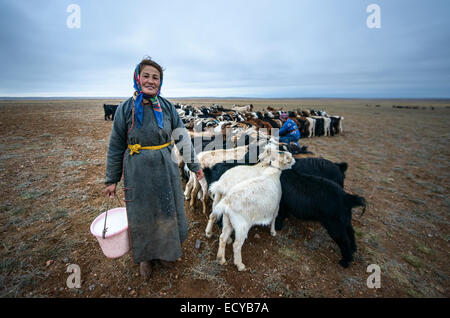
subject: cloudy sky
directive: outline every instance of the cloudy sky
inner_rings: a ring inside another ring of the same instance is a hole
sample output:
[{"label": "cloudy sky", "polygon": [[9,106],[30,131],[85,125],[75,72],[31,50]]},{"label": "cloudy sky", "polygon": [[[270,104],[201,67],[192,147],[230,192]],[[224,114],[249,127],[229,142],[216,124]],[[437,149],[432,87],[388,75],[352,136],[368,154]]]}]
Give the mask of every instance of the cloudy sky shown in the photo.
[{"label": "cloudy sky", "polygon": [[[132,75],[135,65],[148,54],[165,68],[162,96],[170,97],[207,96],[228,97],[360,97],[450,98],[450,0],[345,0],[281,0],[275,1],[253,0],[161,0],[157,1],[57,0],[0,0],[0,96],[46,96],[127,97],[132,93]],[[376,12],[366,10],[370,4],[378,4],[380,11],[380,28],[369,28],[367,22]],[[67,10],[72,3],[79,6],[79,28],[74,27],[77,11]]]}]

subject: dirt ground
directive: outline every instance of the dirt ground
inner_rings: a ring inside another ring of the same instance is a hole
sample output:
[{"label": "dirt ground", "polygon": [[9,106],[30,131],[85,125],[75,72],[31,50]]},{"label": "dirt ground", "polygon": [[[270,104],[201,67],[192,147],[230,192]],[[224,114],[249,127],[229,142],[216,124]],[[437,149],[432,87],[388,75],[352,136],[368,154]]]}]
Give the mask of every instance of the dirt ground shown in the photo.
[{"label": "dirt ground", "polygon": [[[118,103],[118,100],[74,100],[0,101],[0,297],[7,297],[302,297],[450,297],[449,217],[450,101],[424,100],[227,100],[171,100],[199,106],[217,103],[224,106],[252,104],[259,110],[269,106],[287,109],[305,108],[322,109],[333,115],[344,116],[344,134],[332,137],[319,137],[301,140],[313,153],[333,161],[346,161],[349,166],[346,174],[345,189],[365,197],[368,202],[366,213],[361,217],[358,209],[354,209],[353,220],[358,248],[354,262],[346,270],[337,265],[340,258],[339,249],[319,224],[288,218],[283,229],[272,238],[268,227],[255,226],[250,231],[242,251],[243,261],[249,270],[239,273],[232,262],[232,245],[226,247],[227,265],[221,266],[216,263],[219,229],[215,227],[213,238],[207,239],[204,234],[207,218],[201,214],[199,204],[194,211],[185,204],[190,236],[183,244],[183,258],[172,265],[155,264],[152,278],[146,282],[138,275],[139,269],[128,254],[118,259],[109,259],[104,256],[96,239],[89,231],[90,224],[107,206],[104,194],[105,165],[108,142],[112,123],[104,120],[103,103]],[[379,265],[381,272],[381,289],[371,289],[366,285],[369,264]],[[81,288],[67,288],[68,264],[78,264],[81,270]],[[417,108],[393,108],[392,105],[421,106]],[[197,239],[201,242],[199,250],[195,247]]]}]

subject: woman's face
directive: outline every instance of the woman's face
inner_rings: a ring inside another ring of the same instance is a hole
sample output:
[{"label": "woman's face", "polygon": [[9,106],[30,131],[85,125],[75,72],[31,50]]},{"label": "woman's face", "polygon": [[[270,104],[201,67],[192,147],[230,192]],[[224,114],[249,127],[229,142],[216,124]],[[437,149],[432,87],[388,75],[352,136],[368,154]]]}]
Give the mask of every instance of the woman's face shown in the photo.
[{"label": "woman's face", "polygon": [[141,70],[140,75],[140,82],[142,90],[144,94],[152,96],[156,94],[158,92],[161,82],[160,74],[158,70],[154,67],[149,65],[147,65]]}]

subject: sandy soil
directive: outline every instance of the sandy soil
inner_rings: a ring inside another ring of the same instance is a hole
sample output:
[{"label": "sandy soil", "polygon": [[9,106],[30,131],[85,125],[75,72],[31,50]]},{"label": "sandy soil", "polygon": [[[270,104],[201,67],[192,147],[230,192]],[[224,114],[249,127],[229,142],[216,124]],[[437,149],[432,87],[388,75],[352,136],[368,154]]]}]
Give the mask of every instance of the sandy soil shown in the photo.
[{"label": "sandy soil", "polygon": [[[252,104],[259,109],[269,106],[287,109],[305,108],[324,109],[330,114],[344,116],[344,134],[333,137],[321,137],[301,140],[317,155],[335,161],[344,161],[349,164],[344,188],[365,197],[370,205],[362,218],[356,208],[353,217],[358,249],[354,263],[346,270],[337,264],[340,257],[338,248],[319,224],[290,219],[276,237],[271,237],[269,228],[256,226],[251,229],[242,251],[247,272],[238,272],[232,262],[232,246],[227,247],[227,265],[221,266],[216,263],[219,230],[215,227],[213,238],[207,239],[203,233],[208,219],[200,213],[200,205],[194,210],[185,205],[189,224],[189,238],[183,245],[184,254],[181,260],[171,265],[156,264],[152,278],[145,282],[138,274],[139,269],[128,254],[115,260],[104,257],[96,240],[89,232],[89,227],[94,218],[106,209],[107,204],[104,197],[104,171],[111,121],[104,121],[102,103],[118,103],[118,100],[0,101],[0,260],[0,296],[5,297],[450,297],[449,238],[449,190],[450,134],[448,123],[450,116],[450,101],[390,100],[254,100],[172,99],[172,101],[201,105],[220,104],[224,106]],[[68,264],[78,264],[81,270],[81,288],[69,289],[66,285]],[[369,289],[366,284],[369,264],[377,264],[381,270],[381,289]],[[417,109],[398,109],[392,105],[421,106]],[[194,248],[197,240],[201,241],[200,249]]]}]

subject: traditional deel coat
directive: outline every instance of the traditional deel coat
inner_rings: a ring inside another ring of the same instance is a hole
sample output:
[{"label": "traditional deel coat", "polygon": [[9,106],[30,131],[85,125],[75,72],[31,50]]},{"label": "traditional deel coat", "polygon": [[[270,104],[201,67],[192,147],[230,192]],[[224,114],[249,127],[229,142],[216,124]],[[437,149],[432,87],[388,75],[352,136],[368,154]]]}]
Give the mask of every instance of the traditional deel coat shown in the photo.
[{"label": "traditional deel coat", "polygon": [[289,136],[295,138],[296,140],[300,139],[300,133],[298,128],[296,124],[293,120],[289,118],[283,125],[282,127],[279,131],[279,135],[282,136]]},{"label": "traditional deel coat", "polygon": [[172,131],[178,128],[182,133],[176,135],[175,142],[190,170],[195,172],[200,169],[200,165],[194,160],[195,154],[189,135],[174,106],[166,99],[158,97],[163,114],[164,128],[158,127],[151,103],[144,106],[143,121],[141,129],[136,127],[133,110],[134,100],[131,98],[120,104],[116,111],[111,133],[107,159],[106,178],[106,183],[114,183],[119,182],[123,172],[125,197],[133,259],[135,263],[156,259],[174,261],[180,258],[182,254],[181,244],[187,237],[188,232],[180,174],[177,163],[170,157],[173,145],[157,150],[141,150],[131,155],[128,145],[139,144],[144,147],[162,145],[171,141]]}]

